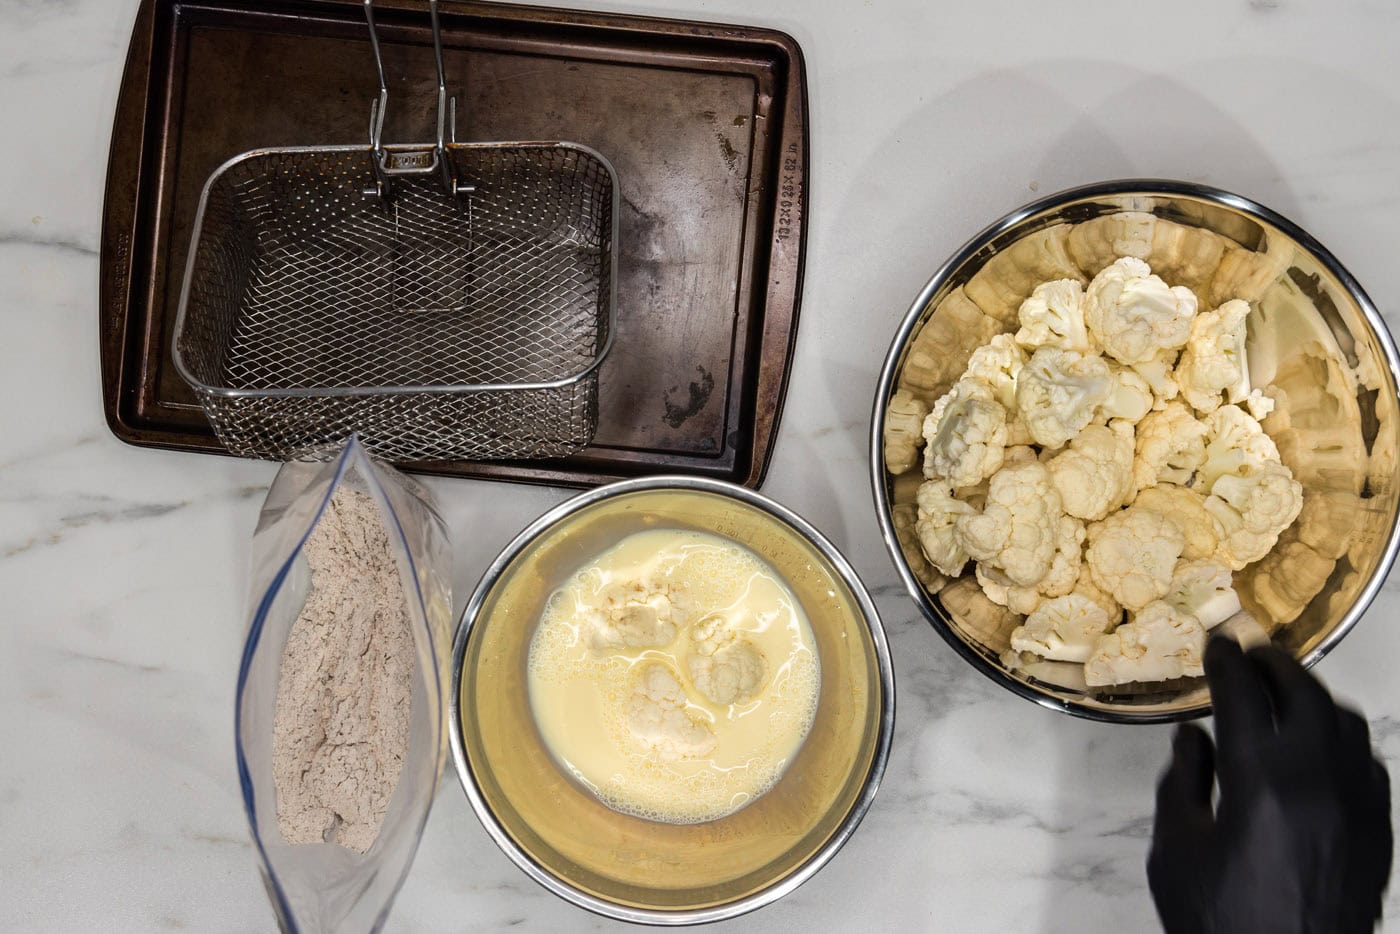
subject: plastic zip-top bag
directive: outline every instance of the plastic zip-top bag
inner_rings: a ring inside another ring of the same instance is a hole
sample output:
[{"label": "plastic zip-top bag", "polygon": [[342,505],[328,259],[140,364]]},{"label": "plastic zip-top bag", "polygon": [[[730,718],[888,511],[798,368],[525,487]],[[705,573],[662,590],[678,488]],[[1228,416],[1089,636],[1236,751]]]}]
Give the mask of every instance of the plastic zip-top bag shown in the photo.
[{"label": "plastic zip-top bag", "polygon": [[250,625],[239,671],[236,706],[237,763],[244,803],[271,902],[283,930],[354,932],[379,930],[414,857],[446,758],[445,689],[450,638],[450,545],[444,524],[426,489],[370,458],[354,436],[331,462],[285,464],[270,489],[254,537]]}]

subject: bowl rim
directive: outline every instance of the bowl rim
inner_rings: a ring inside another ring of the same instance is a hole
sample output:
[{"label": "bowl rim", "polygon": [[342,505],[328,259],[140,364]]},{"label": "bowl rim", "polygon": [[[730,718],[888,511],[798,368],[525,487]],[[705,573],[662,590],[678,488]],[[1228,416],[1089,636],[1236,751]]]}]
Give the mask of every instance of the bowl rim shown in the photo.
[{"label": "bowl rim", "polygon": [[[880,534],[906,591],[936,632],[971,666],[1004,688],[1043,707],[1094,721],[1123,724],[1150,724],[1176,722],[1207,716],[1211,711],[1210,701],[1177,710],[1136,713],[1129,709],[1107,709],[1046,694],[1013,677],[967,644],[914,576],[903,555],[893,525],[892,508],[884,482],[883,423],[895,383],[899,357],[933,296],[961,266],[992,240],[1037,215],[1086,198],[1130,195],[1186,197],[1232,209],[1278,229],[1311,254],[1337,280],[1356,302],[1378,342],[1395,385],[1400,387],[1400,362],[1391,333],[1373,302],[1350,272],[1315,238],[1283,215],[1247,197],[1199,183],[1153,178],[1124,178],[1068,188],[1027,203],[996,220],[968,240],[933,273],[904,316],[885,356],[876,391],[869,434],[870,476]],[[1381,558],[1350,609],[1328,635],[1299,660],[1308,669],[1335,647],[1362,617],[1381,589],[1400,548],[1400,522],[1393,519]]]},{"label": "bowl rim", "polygon": [[[493,841],[517,867],[550,892],[577,906],[607,918],[633,923],[673,926],[699,924],[734,918],[769,904],[794,891],[827,864],[852,835],[873,803],[887,765],[894,731],[895,691],[893,667],[884,629],[873,600],[852,565],[822,533],[791,510],[752,490],[712,478],[674,475],[661,475],[620,481],[583,492],[548,510],[513,538],[484,572],[461,615],[453,642],[448,697],[450,745],[458,778],[472,809]],[[485,800],[471,768],[465,747],[461,710],[462,677],[466,647],[485,600],[511,562],[566,517],[599,502],[634,492],[677,490],[708,493],[740,501],[789,526],[821,553],[852,593],[873,640],[881,694],[875,751],[859,794],[834,832],[811,857],[783,878],[740,899],[710,907],[678,910],[640,908],[619,904],[574,887],[532,858],[511,838]]]}]

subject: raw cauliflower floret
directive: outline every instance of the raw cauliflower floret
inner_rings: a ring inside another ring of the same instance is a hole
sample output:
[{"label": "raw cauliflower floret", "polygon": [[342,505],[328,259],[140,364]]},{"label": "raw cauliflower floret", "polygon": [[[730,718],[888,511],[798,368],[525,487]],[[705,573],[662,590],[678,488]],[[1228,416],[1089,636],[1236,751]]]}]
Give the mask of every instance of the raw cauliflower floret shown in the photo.
[{"label": "raw cauliflower floret", "polygon": [[1204,507],[1215,521],[1215,529],[1220,541],[1218,557],[1236,571],[1264,557],[1276,543],[1280,534],[1296,519],[1302,507],[1302,487],[1292,476],[1287,467],[1275,461],[1266,463],[1252,470],[1245,476],[1222,474],[1213,484]]},{"label": "raw cauliflower floret", "polygon": [[1087,598],[1074,593],[1047,600],[1028,616],[1023,625],[1012,632],[1010,639],[1012,649],[1019,652],[1027,652],[1052,660],[1083,662],[1088,660],[1098,640],[1110,626],[1110,621],[1102,606]]},{"label": "raw cauliflower floret", "polygon": [[983,513],[958,517],[956,528],[957,540],[972,558],[1003,571],[1013,584],[1026,587],[1038,585],[1048,572],[1056,552],[1063,508],[1047,469],[1038,462],[1026,462],[1007,467],[992,476]]},{"label": "raw cauliflower floret", "polygon": [[1017,385],[1016,401],[1020,416],[1035,442],[1049,448],[1060,448],[1091,422],[1098,408],[1112,393],[1114,386],[1107,363],[1100,357],[1052,347],[1037,349],[1021,372]]},{"label": "raw cauliflower floret", "polygon": [[979,562],[975,567],[975,578],[987,598],[997,605],[1005,607],[1012,612],[1023,616],[1032,612],[1040,605],[1044,598],[1036,586],[1017,586],[1001,570]]},{"label": "raw cauliflower floret", "polygon": [[1036,610],[1046,599],[1065,595],[1074,589],[1080,576],[1082,564],[1082,546],[1086,536],[1085,524],[1074,518],[1066,515],[1061,517],[1057,534],[1056,550],[1048,571],[1038,584],[1029,586],[1018,586],[1001,570],[980,563],[976,564],[976,578],[989,600],[1021,615],[1026,615]]},{"label": "raw cauliflower floret", "polygon": [[889,402],[883,428],[883,441],[886,468],[892,474],[898,475],[910,470],[918,463],[920,450],[925,443],[922,433],[922,424],[929,411],[927,405],[919,398],[907,390],[901,389],[896,392]]},{"label": "raw cauliflower floret", "polygon": [[1244,406],[1252,417],[1261,422],[1271,414],[1277,406],[1275,400],[1260,389],[1254,387],[1240,404]]},{"label": "raw cauliflower floret", "polygon": [[1079,576],[1071,592],[1090,600],[1103,609],[1109,621],[1109,628],[1116,626],[1123,616],[1123,608],[1111,595],[1097,585],[1094,579],[1093,574],[1087,563],[1081,562]]},{"label": "raw cauliflower floret", "polygon": [[1203,493],[1212,492],[1217,481],[1225,475],[1243,476],[1260,469],[1267,464],[1281,464],[1280,452],[1274,442],[1264,431],[1260,423],[1237,405],[1221,405],[1205,419],[1206,433],[1205,460],[1191,485],[1193,489]]},{"label": "raw cauliflower floret", "polygon": [[1081,573],[1083,544],[1087,537],[1087,530],[1083,522],[1069,515],[1062,515],[1059,522],[1056,540],[1056,550],[1049,569],[1036,587],[1043,596],[1056,597],[1070,593],[1075,587]]},{"label": "raw cauliflower floret", "polygon": [[1123,420],[1135,425],[1153,409],[1157,399],[1151,387],[1145,379],[1133,369],[1110,363],[1110,371],[1113,378],[1113,387],[1109,396],[1100,406],[1096,415],[1096,421],[1104,424],[1113,420]]},{"label": "raw cauliflower floret", "polygon": [[1133,364],[1132,368],[1149,386],[1154,395],[1153,409],[1160,409],[1178,396],[1180,387],[1172,375],[1178,359],[1178,352],[1174,350],[1164,350],[1149,360]]},{"label": "raw cauliflower floret", "polygon": [[926,481],[919,489],[917,498],[918,514],[915,531],[925,556],[932,565],[943,573],[955,577],[960,576],[968,558],[955,529],[958,518],[977,514],[973,507],[954,496],[944,481]]},{"label": "raw cauliflower floret", "polygon": [[680,681],[667,665],[652,661],[642,668],[629,699],[627,717],[628,731],[665,761],[705,757],[715,748],[716,739],[709,725],[693,717],[686,708],[687,699]]},{"label": "raw cauliflower floret", "polygon": [[978,379],[960,379],[948,394],[939,399],[923,424],[923,434],[927,442],[923,471],[929,479],[946,479],[955,487],[974,486],[1001,468],[1007,439],[1006,410],[995,400],[992,388]]},{"label": "raw cauliflower floret", "polygon": [[675,639],[680,614],[675,595],[658,582],[643,580],[629,580],[605,585],[593,601],[589,638],[592,647],[597,653],[630,648],[655,648],[667,645]]},{"label": "raw cauliflower floret", "polygon": [[1163,350],[1174,350],[1188,343],[1192,318],[1196,315],[1197,301],[1195,295],[1185,287],[1170,287],[1140,259],[1125,256],[1101,271],[1090,283],[1084,299],[1084,314],[1091,334],[1098,339],[1106,354],[1125,364],[1145,363],[1159,356]]},{"label": "raw cauliflower floret", "polygon": [[1085,666],[1086,683],[1091,686],[1104,686],[1135,682],[1151,682],[1203,675],[1203,656],[1205,644],[1205,630],[1193,616],[1185,615],[1159,600],[1144,607],[1131,622],[1100,638]]},{"label": "raw cauliflower floret", "polygon": [[963,378],[976,379],[990,386],[997,402],[1010,413],[1015,407],[1016,381],[1027,359],[1021,348],[1009,334],[1000,334],[995,336],[986,344],[976,350],[969,359]]},{"label": "raw cauliflower floret", "polygon": [[1016,584],[1003,571],[983,563],[976,564],[977,580],[990,600],[1021,615],[1032,613],[1048,597],[1062,596],[1073,590],[1081,574],[1082,562],[1082,547],[1087,535],[1083,522],[1068,515],[1061,515],[1058,526],[1055,552],[1048,571],[1038,584],[1026,586]]},{"label": "raw cauliflower floret", "polygon": [[1067,515],[1086,520],[1100,520],[1119,507],[1128,499],[1133,489],[1134,445],[1133,425],[1117,420],[1109,427],[1093,425],[1084,428],[1066,449],[1051,459],[1047,465]]},{"label": "raw cauliflower floret", "polygon": [[1199,420],[1185,404],[1171,401],[1162,410],[1149,413],[1136,427],[1136,458],[1134,466],[1134,482],[1137,490],[1145,490],[1160,483],[1187,485],[1205,460],[1207,425]]},{"label": "raw cauliflower floret", "polygon": [[1136,508],[1154,511],[1176,522],[1185,535],[1185,544],[1182,556],[1183,560],[1191,561],[1213,557],[1218,549],[1219,541],[1215,531],[1214,521],[1205,508],[1205,497],[1189,488],[1167,483],[1162,483],[1138,493],[1132,504]]},{"label": "raw cauliflower floret", "polygon": [[1037,453],[1029,444],[1008,446],[1005,451],[1003,468],[1017,464],[1040,460]]},{"label": "raw cauliflower floret", "polygon": [[1014,448],[1029,447],[1034,441],[1025,422],[1015,410],[1009,410],[1007,414],[1007,444],[1006,451],[1009,452]]},{"label": "raw cauliflower floret", "polygon": [[751,699],[765,683],[767,666],[763,654],[748,640],[741,637],[728,620],[721,616],[712,616],[697,623],[690,632],[694,650],[687,660],[691,682],[699,693],[716,705],[725,706]]},{"label": "raw cauliflower floret", "polygon": [[[979,511],[985,502],[990,480],[985,479],[974,487],[962,487],[951,490],[953,497],[971,506],[975,511]],[[1014,451],[1014,448],[1008,448],[1007,451]],[[937,481],[945,483],[947,481]],[[1002,465],[1005,466],[1005,460]]]},{"label": "raw cauliflower floret", "polygon": [[1184,548],[1184,534],[1175,522],[1153,511],[1129,507],[1089,527],[1085,560],[1093,573],[1095,582],[1125,608],[1136,612],[1167,593],[1175,566]]},{"label": "raw cauliflower floret", "polygon": [[1032,351],[1047,346],[1087,353],[1095,352],[1086,326],[1083,311],[1083,286],[1079,280],[1068,278],[1044,283],[1035,288],[1019,309],[1020,330],[1015,335],[1015,342]]},{"label": "raw cauliflower floret", "polygon": [[1240,403],[1249,398],[1250,392],[1246,345],[1246,318],[1250,311],[1249,303],[1234,299],[1211,311],[1201,313],[1192,321],[1189,339],[1178,363],[1174,376],[1183,398],[1201,413],[1213,412],[1221,403],[1221,394],[1226,393],[1227,402]]},{"label": "raw cauliflower floret", "polygon": [[1235,590],[1230,568],[1217,560],[1183,560],[1177,565],[1168,591],[1162,601],[1181,613],[1195,617],[1207,631],[1242,611],[1240,600]]},{"label": "raw cauliflower floret", "polygon": [[1006,410],[1007,447],[1030,444],[1032,439],[1023,421],[1017,416],[1016,401],[1017,379],[1027,360],[1025,353],[1009,334],[998,334],[972,354],[962,378],[980,380],[992,388],[995,400]]}]

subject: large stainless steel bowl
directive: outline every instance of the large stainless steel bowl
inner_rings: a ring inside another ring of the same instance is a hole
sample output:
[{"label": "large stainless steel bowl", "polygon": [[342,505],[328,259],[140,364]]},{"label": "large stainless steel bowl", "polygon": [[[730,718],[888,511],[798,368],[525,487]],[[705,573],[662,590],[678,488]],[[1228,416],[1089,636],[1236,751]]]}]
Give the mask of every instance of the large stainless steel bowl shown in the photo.
[{"label": "large stainless steel bowl", "polygon": [[909,531],[919,471],[893,476],[886,467],[881,436],[887,410],[913,352],[926,396],[939,392],[940,367],[957,369],[960,344],[985,342],[987,326],[979,311],[1009,327],[1019,303],[1038,282],[1070,275],[1090,277],[1120,253],[1139,255],[1172,284],[1188,284],[1208,308],[1227,298],[1247,298],[1256,310],[1249,316],[1248,357],[1254,385],[1275,387],[1279,407],[1265,424],[1305,491],[1305,512],[1266,559],[1235,575],[1244,606],[1273,632],[1273,640],[1309,666],[1321,659],[1356,624],[1380,588],[1400,546],[1396,444],[1398,358],[1391,336],[1372,302],[1345,268],[1312,237],[1280,215],[1241,196],[1199,185],[1159,180],[1121,180],[1065,191],[1020,208],[979,233],[938,270],[915,301],[894,338],[882,372],[874,406],[871,445],[874,497],[883,535],[905,587],[933,626],[964,659],[1007,689],[1045,706],[1100,720],[1141,723],[1184,719],[1209,712],[1209,696],[1201,679],[1091,691],[1073,677],[1073,666],[1047,664],[1034,671],[1012,670],[1001,659],[1018,618],[984,599],[970,571],[957,581],[943,581],[926,565]]},{"label": "large stainless steel bowl", "polygon": [[[465,609],[454,645],[449,731],[457,773],[476,813],[495,842],[529,877],[576,905],[615,919],[655,924],[689,924],[731,918],[782,897],[817,872],[853,833],[875,796],[888,756],[894,717],[893,673],[885,638],[873,603],[849,564],[821,534],[794,513],[752,491],[718,481],[681,477],[659,477],[620,482],[582,494],[547,513],[522,532],[489,568]],[[529,645],[546,600],[577,568],[631,533],[652,528],[696,529],[729,538],[757,553],[784,579],[809,617],[822,673],[818,707],[806,740],[777,783],[762,796],[728,817],[692,826],[660,823],[611,811],[560,766],[545,746],[530,712],[526,676]]]}]

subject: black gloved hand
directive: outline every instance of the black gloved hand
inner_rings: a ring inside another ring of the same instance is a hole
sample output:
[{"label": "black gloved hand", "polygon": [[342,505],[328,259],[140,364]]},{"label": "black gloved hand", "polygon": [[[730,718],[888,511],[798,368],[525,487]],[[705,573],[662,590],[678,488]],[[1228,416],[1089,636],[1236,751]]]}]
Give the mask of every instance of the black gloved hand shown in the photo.
[{"label": "black gloved hand", "polygon": [[[1392,862],[1389,785],[1386,768],[1373,757],[1366,721],[1356,713],[1336,706],[1325,688],[1288,655],[1270,646],[1243,653],[1234,641],[1217,636],[1208,645],[1204,664],[1214,706],[1217,749],[1201,728],[1185,725],[1176,734],[1172,763],[1160,782],[1148,877],[1153,897],[1167,934],[1214,932],[1289,934],[1346,934],[1371,931],[1381,915],[1381,903]],[[1219,803],[1212,809],[1212,786],[1219,779]]]}]

